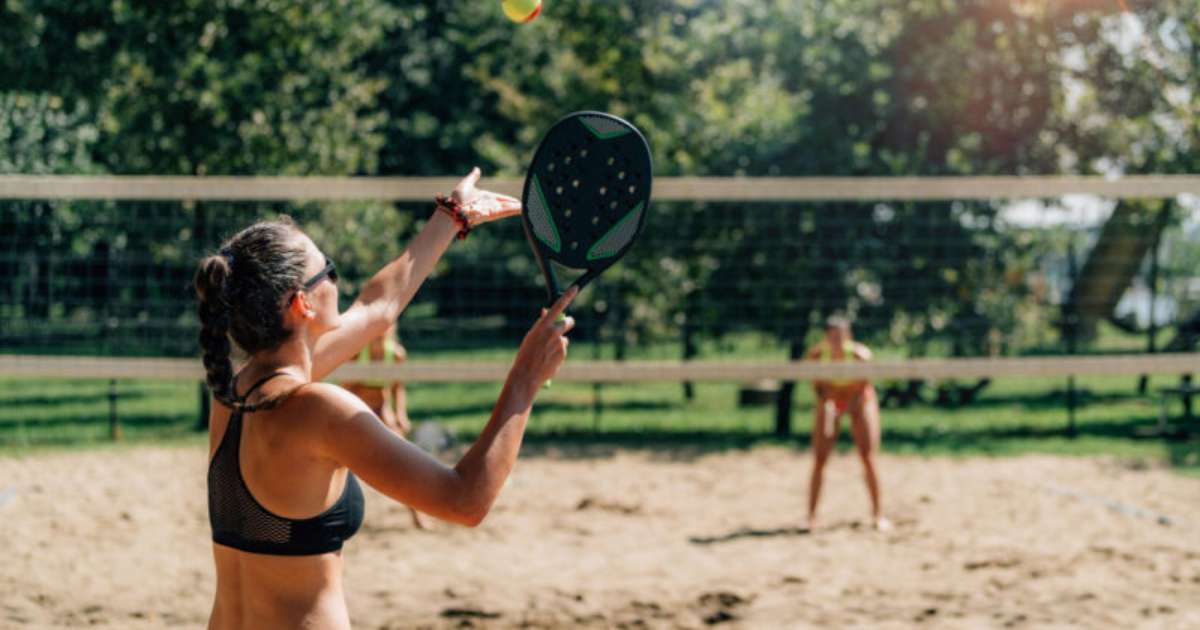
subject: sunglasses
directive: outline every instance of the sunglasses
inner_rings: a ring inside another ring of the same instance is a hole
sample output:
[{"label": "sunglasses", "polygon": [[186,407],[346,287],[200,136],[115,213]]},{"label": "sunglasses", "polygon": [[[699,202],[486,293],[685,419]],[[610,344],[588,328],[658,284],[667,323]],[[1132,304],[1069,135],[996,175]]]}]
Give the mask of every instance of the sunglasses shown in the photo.
[{"label": "sunglasses", "polygon": [[336,284],[338,280],[338,275],[335,263],[326,258],[326,264],[323,269],[309,279],[304,282],[302,286],[303,290],[308,291],[318,284],[327,277],[331,282]]}]

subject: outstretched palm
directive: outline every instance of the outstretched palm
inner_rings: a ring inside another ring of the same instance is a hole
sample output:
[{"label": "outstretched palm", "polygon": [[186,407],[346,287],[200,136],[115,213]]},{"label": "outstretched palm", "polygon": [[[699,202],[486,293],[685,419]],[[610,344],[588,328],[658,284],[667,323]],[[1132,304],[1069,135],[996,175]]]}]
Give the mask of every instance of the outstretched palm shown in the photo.
[{"label": "outstretched palm", "polygon": [[461,204],[462,211],[466,216],[472,227],[491,221],[521,214],[521,201],[513,197],[474,187],[481,176],[480,168],[476,167],[458,183],[451,196]]}]

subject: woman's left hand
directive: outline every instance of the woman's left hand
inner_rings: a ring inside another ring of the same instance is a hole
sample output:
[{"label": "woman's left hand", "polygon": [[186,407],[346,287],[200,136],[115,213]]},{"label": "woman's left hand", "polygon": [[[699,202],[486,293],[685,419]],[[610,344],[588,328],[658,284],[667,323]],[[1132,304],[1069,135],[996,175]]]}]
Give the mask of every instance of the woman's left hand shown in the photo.
[{"label": "woman's left hand", "polygon": [[480,169],[476,167],[458,183],[451,196],[461,204],[461,208],[472,227],[488,222],[521,214],[521,201],[513,197],[481,189],[474,187],[481,175]]}]

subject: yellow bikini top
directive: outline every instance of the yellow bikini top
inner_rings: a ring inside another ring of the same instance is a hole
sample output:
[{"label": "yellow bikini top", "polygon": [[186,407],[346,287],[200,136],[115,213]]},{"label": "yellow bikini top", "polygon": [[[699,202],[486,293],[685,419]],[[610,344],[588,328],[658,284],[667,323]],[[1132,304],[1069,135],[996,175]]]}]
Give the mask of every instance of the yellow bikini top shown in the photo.
[{"label": "yellow bikini top", "polygon": [[[389,336],[384,338],[383,348],[384,355],[380,362],[393,362],[397,353],[396,350],[396,345],[392,338]],[[357,359],[358,363],[363,364],[370,364],[376,362],[371,358],[370,348],[371,344],[366,344],[360,352]],[[379,380],[364,380],[358,382],[365,386],[382,388],[390,386],[391,382]]]},{"label": "yellow bikini top", "polygon": [[[848,362],[856,360],[855,355],[855,345],[853,341],[844,341],[842,345],[842,358],[836,358],[833,356],[832,347],[828,340],[823,339],[818,345],[819,353],[818,361],[822,363],[828,363],[836,361]],[[859,381],[853,380],[826,380],[831,384],[837,386],[848,385]]]}]

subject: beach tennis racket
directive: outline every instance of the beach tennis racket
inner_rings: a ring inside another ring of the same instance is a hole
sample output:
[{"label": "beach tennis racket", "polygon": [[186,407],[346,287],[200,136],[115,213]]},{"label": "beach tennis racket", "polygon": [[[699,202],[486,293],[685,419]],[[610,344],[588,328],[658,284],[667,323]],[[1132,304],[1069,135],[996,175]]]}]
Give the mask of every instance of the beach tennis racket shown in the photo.
[{"label": "beach tennis racket", "polygon": [[[603,112],[584,111],[569,114],[554,124],[539,144],[525,179],[522,197],[522,217],[525,233],[545,280],[548,306],[572,286],[581,289],[615,263],[628,251],[644,227],[651,194],[652,164],[649,146],[642,134],[630,122]],[[555,266],[582,273],[564,289],[559,281]]]},{"label": "beach tennis racket", "polygon": [[[546,282],[547,303],[551,304],[571,286],[584,287],[627,253],[644,227],[651,194],[652,164],[649,146],[642,134],[629,122],[607,113],[584,111],[570,114],[555,123],[539,144],[527,173],[522,194],[522,215],[525,232]],[[579,273],[578,277],[564,288],[559,281],[555,267]]]}]

